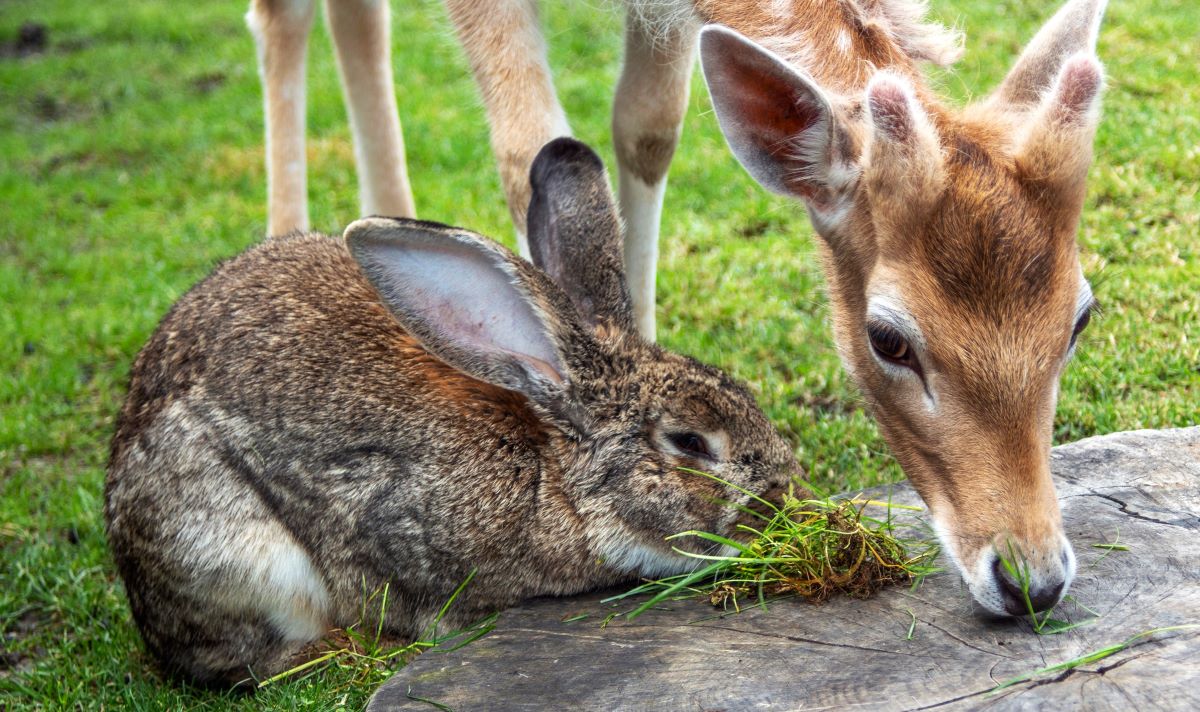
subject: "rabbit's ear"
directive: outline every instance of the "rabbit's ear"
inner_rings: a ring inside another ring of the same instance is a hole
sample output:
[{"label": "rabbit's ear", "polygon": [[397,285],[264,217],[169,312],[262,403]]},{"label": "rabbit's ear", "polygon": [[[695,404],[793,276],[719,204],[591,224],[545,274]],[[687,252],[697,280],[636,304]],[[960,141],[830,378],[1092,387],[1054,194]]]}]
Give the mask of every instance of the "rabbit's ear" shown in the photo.
[{"label": "rabbit's ear", "polygon": [[532,193],[527,219],[529,244],[533,262],[550,276],[567,294],[583,318],[594,325],[605,318],[628,330],[633,330],[633,312],[624,273],[621,225],[602,161],[587,145],[570,138],[558,138],[546,144],[533,161],[530,173]]},{"label": "rabbit's ear", "polygon": [[526,395],[546,405],[560,401],[570,382],[566,350],[589,338],[564,296],[544,276],[497,243],[467,231],[422,221],[373,217],[354,221],[344,233],[350,252],[402,326],[435,357],[477,379]]}]

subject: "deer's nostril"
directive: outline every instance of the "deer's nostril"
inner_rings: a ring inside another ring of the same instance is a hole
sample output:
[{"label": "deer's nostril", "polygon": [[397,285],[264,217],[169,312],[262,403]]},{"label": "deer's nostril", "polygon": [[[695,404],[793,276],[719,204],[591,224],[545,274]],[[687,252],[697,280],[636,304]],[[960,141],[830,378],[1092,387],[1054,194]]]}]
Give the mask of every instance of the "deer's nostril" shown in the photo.
[{"label": "deer's nostril", "polygon": [[998,557],[993,562],[993,573],[1003,597],[1006,611],[1011,615],[1018,616],[1028,614],[1031,607],[1034,613],[1040,613],[1050,609],[1059,601],[1065,582],[1060,580],[1050,585],[1039,585],[1031,581],[1026,590],[1021,583],[1013,578],[1002,564]]},{"label": "deer's nostril", "polygon": [[1043,612],[1052,608],[1058,602],[1064,586],[1063,581],[1048,587],[1040,587],[1030,590],[1030,602],[1035,612]]},{"label": "deer's nostril", "polygon": [[1011,578],[1003,566],[998,556],[993,560],[992,571],[1003,598],[1006,611],[1011,615],[1020,615],[1027,612],[1024,600],[1024,595],[1019,584]]}]

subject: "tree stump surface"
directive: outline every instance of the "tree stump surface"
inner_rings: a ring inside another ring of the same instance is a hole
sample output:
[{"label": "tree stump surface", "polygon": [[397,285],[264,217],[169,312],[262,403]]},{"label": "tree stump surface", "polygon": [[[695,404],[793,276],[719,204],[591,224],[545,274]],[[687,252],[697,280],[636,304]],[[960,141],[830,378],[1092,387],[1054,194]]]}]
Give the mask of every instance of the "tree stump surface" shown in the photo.
[{"label": "tree stump surface", "polygon": [[[1054,448],[1052,464],[1066,528],[1078,557],[1078,572],[1069,594],[1099,615],[1092,623],[1055,635],[1036,635],[1027,620],[988,620],[978,615],[958,574],[949,568],[926,579],[915,591],[893,586],[868,600],[835,599],[818,606],[793,598],[727,615],[700,599],[679,600],[630,621],[619,615],[602,627],[607,615],[632,609],[628,601],[605,605],[603,593],[533,600],[503,612],[494,632],[456,651],[423,653],[376,691],[368,712],[446,709],[459,710],[629,710],[970,709],[1045,709],[1200,710],[1200,628],[1141,637],[1109,657],[997,690],[997,683],[1106,648],[1150,629],[1200,623],[1200,426],[1186,429],[1116,433]],[[1092,615],[1070,602],[1061,604],[1054,617],[1080,621]],[[893,502],[921,503],[907,483],[891,487]],[[1129,551],[1100,549],[1092,545],[1120,541]],[[873,498],[887,498],[888,487],[867,491]]]}]

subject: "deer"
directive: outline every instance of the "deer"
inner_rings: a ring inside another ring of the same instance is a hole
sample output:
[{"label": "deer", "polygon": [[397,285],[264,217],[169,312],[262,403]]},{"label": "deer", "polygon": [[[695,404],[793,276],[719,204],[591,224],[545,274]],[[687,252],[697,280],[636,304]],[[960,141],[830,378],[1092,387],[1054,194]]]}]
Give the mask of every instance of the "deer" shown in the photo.
[{"label": "deer", "polygon": [[[1077,237],[1105,76],[1095,48],[1107,0],[1069,0],[1038,30],[994,92],[962,108],[940,98],[921,73],[924,62],[950,66],[962,53],[961,35],[927,20],[921,0],[627,0],[623,68],[615,93],[612,121],[621,215],[626,229],[623,255],[638,331],[653,338],[657,237],[668,171],[688,101],[688,82],[697,55],[719,125],[735,158],[760,185],[803,204],[818,239],[839,356],[903,471],[925,503],[939,541],[982,612],[1005,617],[1052,609],[1070,587],[1077,564],[1064,530],[1049,465],[1059,381],[1097,304],[1078,257]],[[446,0],[446,6],[483,96],[502,180],[522,250],[529,161],[543,142],[571,131],[553,87],[534,3],[520,0]],[[328,0],[328,11],[351,115],[365,213],[413,214],[387,65],[387,3]],[[267,116],[270,231],[303,227],[303,39],[311,19],[311,0],[253,0],[249,20],[258,37]]]}]

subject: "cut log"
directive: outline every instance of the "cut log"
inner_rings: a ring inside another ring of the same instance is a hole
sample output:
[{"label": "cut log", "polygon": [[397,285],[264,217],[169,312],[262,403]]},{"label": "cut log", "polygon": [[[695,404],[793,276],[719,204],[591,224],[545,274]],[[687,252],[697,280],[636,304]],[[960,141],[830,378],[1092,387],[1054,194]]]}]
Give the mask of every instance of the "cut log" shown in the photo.
[{"label": "cut log", "polygon": [[[1054,448],[1052,462],[1067,531],[1080,563],[1069,601],[1054,615],[1081,622],[1098,614],[1092,622],[1056,635],[1036,635],[1028,621],[981,618],[957,574],[949,568],[926,579],[915,591],[893,587],[866,601],[839,598],[818,606],[790,599],[728,615],[700,600],[677,601],[629,621],[620,615],[603,625],[607,616],[633,607],[601,603],[606,594],[532,601],[503,613],[495,632],[454,652],[425,652],[381,687],[368,706],[369,712],[436,709],[430,702],[456,710],[786,710],[864,707],[871,709],[1200,709],[1200,627],[1143,635],[1107,657],[998,689],[999,684],[1047,666],[1085,656],[1156,628],[1200,624],[1200,426],[1187,429],[1118,433]],[[894,502],[920,503],[907,484],[893,487]],[[1093,546],[1119,541],[1128,551]],[[868,493],[886,499],[887,488]]]}]

